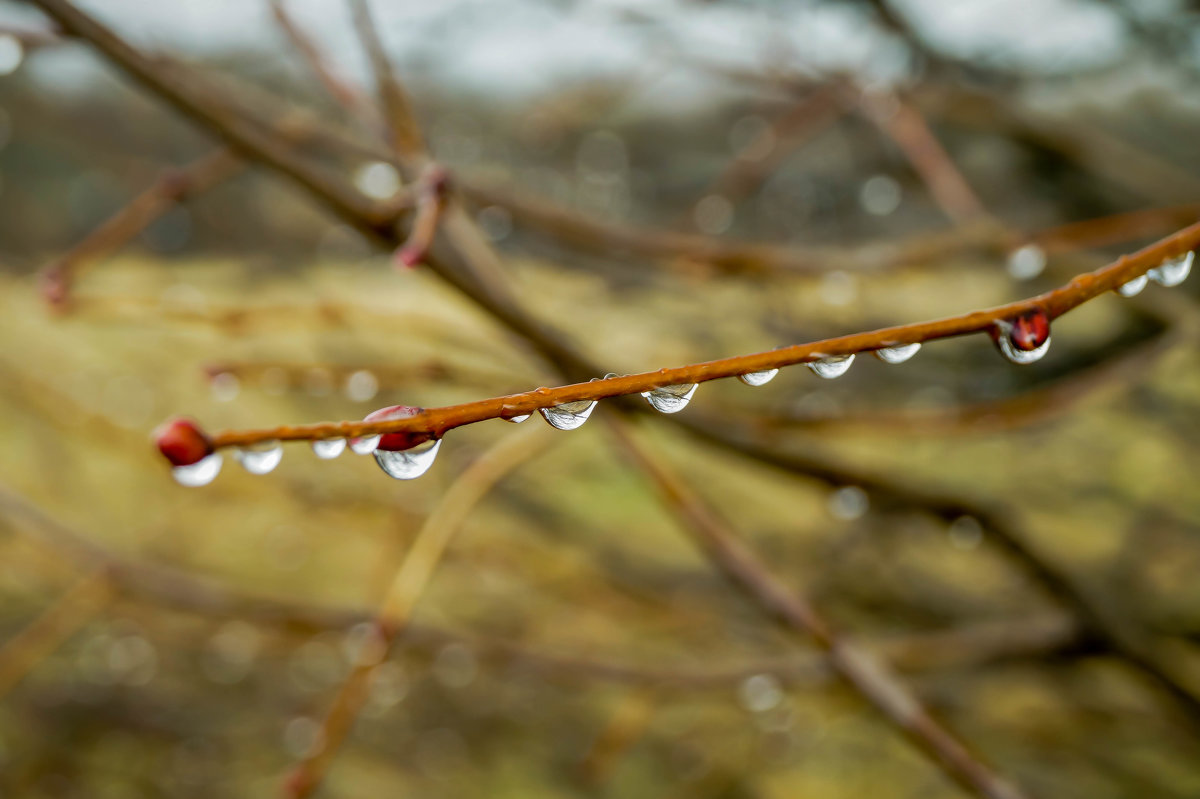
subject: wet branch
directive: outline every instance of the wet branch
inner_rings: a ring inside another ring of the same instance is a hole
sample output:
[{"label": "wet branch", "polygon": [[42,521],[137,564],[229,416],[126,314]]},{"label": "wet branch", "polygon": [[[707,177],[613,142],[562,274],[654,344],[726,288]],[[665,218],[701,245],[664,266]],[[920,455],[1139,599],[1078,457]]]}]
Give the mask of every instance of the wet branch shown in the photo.
[{"label": "wet branch", "polygon": [[[950,519],[964,514],[975,515],[1005,546],[1005,551],[1077,614],[1090,633],[1096,634],[1121,656],[1139,667],[1200,717],[1200,694],[1186,687],[1186,681],[1151,647],[1143,647],[1126,634],[1126,625],[1097,610],[1094,596],[1080,589],[1066,573],[1023,545],[1007,520],[976,503],[957,497],[907,485],[902,481],[864,473],[811,454],[800,455],[766,445],[741,431],[700,425],[672,416],[670,421],[721,447],[798,475],[842,485],[855,484],[898,505]],[[189,114],[197,122],[296,182],[357,228],[395,244],[392,219],[356,196],[348,200],[340,185],[331,190],[322,176],[312,174],[304,164],[270,150],[271,142],[260,135],[248,134],[246,124],[215,107],[187,81],[155,80],[153,62],[64,0],[33,0],[67,30],[89,40],[108,57],[164,99]],[[428,265],[538,350],[543,357],[577,381],[602,372],[576,350],[561,333],[535,320],[507,294],[493,294],[463,270],[462,264],[438,254]],[[1053,294],[1060,299],[1101,293],[1156,264],[1160,260],[1196,245],[1196,226],[1107,268],[1104,279],[1091,274]],[[970,315],[953,323],[969,326],[981,317]],[[922,335],[929,330],[918,326],[908,332]],[[841,343],[864,348],[861,339]],[[1053,317],[1066,309],[1046,307]],[[606,392],[620,383],[621,378],[605,385]],[[1008,305],[981,315],[1011,310]],[[765,353],[755,363],[770,364]],[[961,243],[961,232],[947,239]],[[343,434],[331,429],[325,435]],[[749,78],[762,83],[761,75]]]},{"label": "wet branch", "polygon": [[664,386],[698,383],[816,361],[828,357],[853,354],[905,344],[917,343],[980,332],[992,333],[998,322],[1043,309],[1052,319],[1143,274],[1167,260],[1200,247],[1200,222],[1095,271],[1079,275],[1062,287],[1028,299],[1001,306],[937,320],[892,327],[697,364],[531,391],[424,411],[409,418],[377,422],[346,421],[217,433],[210,438],[214,448],[244,446],[270,441],[307,440],[404,432],[441,436],[450,429],[491,419],[517,417],[566,403],[604,399],[641,393]]}]

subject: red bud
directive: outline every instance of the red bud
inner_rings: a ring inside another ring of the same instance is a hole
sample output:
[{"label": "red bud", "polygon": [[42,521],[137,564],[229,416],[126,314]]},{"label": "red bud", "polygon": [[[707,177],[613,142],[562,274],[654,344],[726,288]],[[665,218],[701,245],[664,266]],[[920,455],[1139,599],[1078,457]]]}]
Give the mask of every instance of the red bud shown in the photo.
[{"label": "red bud", "polygon": [[212,453],[214,449],[210,440],[194,421],[184,418],[168,420],[155,431],[155,441],[160,451],[173,466],[186,466],[196,463]]}]

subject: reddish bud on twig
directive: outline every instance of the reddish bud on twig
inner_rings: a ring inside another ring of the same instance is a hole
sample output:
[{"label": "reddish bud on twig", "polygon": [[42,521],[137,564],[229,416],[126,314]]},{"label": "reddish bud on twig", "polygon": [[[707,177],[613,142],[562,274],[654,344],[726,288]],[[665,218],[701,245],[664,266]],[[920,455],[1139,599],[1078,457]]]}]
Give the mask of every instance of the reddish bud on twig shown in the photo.
[{"label": "reddish bud on twig", "polygon": [[1008,335],[1013,345],[1017,348],[1024,351],[1032,351],[1037,349],[1045,343],[1050,334],[1050,321],[1045,312],[1040,309],[1034,309],[1012,320]]},{"label": "reddish bud on twig", "polygon": [[395,259],[397,266],[411,269],[424,258],[433,241],[446,197],[448,186],[448,172],[442,167],[435,165],[428,169],[422,179],[417,201],[416,215],[408,238],[396,252]]},{"label": "reddish bud on twig", "polygon": [[214,448],[210,439],[193,420],[185,418],[177,418],[168,421],[155,430],[154,436],[156,444],[163,455],[173,466],[188,466],[201,460],[213,452]]},{"label": "reddish bud on twig", "polygon": [[[430,440],[433,436],[427,433],[419,432],[398,432],[398,433],[383,434],[376,449],[386,451],[401,451],[409,449]],[[423,408],[412,406],[396,405],[383,408],[373,412],[366,416],[363,420],[369,422],[391,420],[416,416],[423,412]]]},{"label": "reddish bud on twig", "polygon": [[39,283],[41,292],[45,300],[55,309],[62,309],[68,302],[71,282],[67,270],[60,265],[55,265],[43,271],[40,276]]}]

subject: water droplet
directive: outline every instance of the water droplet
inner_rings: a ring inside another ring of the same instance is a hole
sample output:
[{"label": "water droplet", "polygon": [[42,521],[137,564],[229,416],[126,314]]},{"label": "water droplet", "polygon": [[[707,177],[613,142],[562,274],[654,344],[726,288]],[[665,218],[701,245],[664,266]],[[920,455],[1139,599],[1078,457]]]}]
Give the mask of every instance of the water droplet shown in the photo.
[{"label": "water droplet", "polygon": [[361,455],[371,454],[376,450],[382,437],[381,435],[369,436],[349,439],[349,447],[355,453]]},{"label": "water droplet", "polygon": [[759,713],[768,711],[780,704],[784,697],[783,691],[777,678],[769,674],[758,674],[746,678],[739,687],[738,693],[740,702],[745,709],[754,712]]},{"label": "water droplet", "polygon": [[1047,353],[1050,343],[1050,322],[1045,312],[1039,309],[1035,309],[1012,320],[998,323],[999,332],[995,339],[1002,354],[1010,361],[1017,364],[1029,364],[1039,360]]},{"label": "water droplet", "polygon": [[332,438],[330,439],[319,439],[311,441],[311,447],[315,455],[321,459],[332,459],[336,458],[345,450],[347,442],[345,438]]},{"label": "water droplet", "polygon": [[573,430],[583,425],[587,420],[597,404],[597,400],[582,400],[562,404],[549,408],[538,409],[548,423],[560,430]]},{"label": "water droplet", "polygon": [[477,222],[487,236],[493,241],[499,242],[508,237],[513,229],[512,215],[505,207],[492,205],[485,207],[479,211],[476,217]]},{"label": "water droplet", "polygon": [[1009,253],[1007,264],[1007,271],[1014,279],[1022,281],[1033,279],[1044,271],[1047,261],[1046,253],[1043,248],[1035,244],[1027,244]]},{"label": "water droplet", "polygon": [[855,301],[858,295],[857,281],[854,275],[842,270],[835,270],[824,275],[818,287],[818,295],[823,302],[833,307],[843,307],[849,305]]},{"label": "water droplet", "polygon": [[424,474],[433,464],[441,444],[441,439],[432,439],[405,450],[395,450],[375,449],[374,456],[381,469],[390,476],[396,479],[414,479]]},{"label": "water droplet", "polygon": [[951,545],[960,550],[969,551],[978,547],[983,537],[983,530],[979,521],[972,516],[963,516],[954,520],[949,526],[948,535]]},{"label": "water droplet", "polygon": [[10,33],[0,34],[0,75],[7,75],[13,73],[20,65],[24,57],[24,49],[20,39]]},{"label": "water droplet", "polygon": [[1183,255],[1163,261],[1159,266],[1149,270],[1147,274],[1148,278],[1158,284],[1165,287],[1173,287],[1179,285],[1189,276],[1195,253],[1190,251]]},{"label": "water droplet", "polygon": [[505,421],[518,424],[523,422],[530,418],[531,414],[521,414],[523,415],[514,416],[505,418]]},{"label": "water droplet", "polygon": [[380,161],[375,161],[363,165],[355,172],[354,181],[359,191],[371,198],[377,200],[387,200],[394,196],[400,189],[402,185],[400,176],[396,169],[391,164]]},{"label": "water droplet", "polygon": [[838,377],[846,373],[854,360],[854,354],[833,356],[806,363],[809,369],[822,378],[831,379]]},{"label": "water droplet", "polygon": [[830,514],[839,520],[851,521],[862,517],[869,508],[869,498],[867,494],[862,488],[855,486],[845,486],[838,489],[831,494],[827,504]]},{"label": "water droplet", "polygon": [[324,748],[325,738],[322,725],[314,719],[303,717],[296,717],[289,722],[285,728],[283,735],[283,744],[289,755],[295,759],[307,758],[319,752]]},{"label": "water droplet", "polygon": [[692,383],[659,387],[641,394],[655,409],[663,413],[676,413],[685,408],[696,391],[699,385]]},{"label": "water droplet", "polygon": [[172,467],[172,474],[175,480],[181,485],[189,487],[197,487],[209,484],[219,474],[222,464],[222,456],[220,452],[213,452],[195,463]]},{"label": "water droplet", "polygon": [[279,441],[274,440],[251,447],[241,447],[234,449],[234,455],[245,469],[252,474],[262,475],[270,472],[281,462],[283,451],[282,446]]},{"label": "water droplet", "polygon": [[389,644],[379,624],[372,622],[362,622],[351,627],[342,641],[342,652],[345,659],[350,666],[373,666],[382,662],[388,653]]},{"label": "water droplet", "polygon": [[1132,297],[1137,295],[1144,289],[1148,282],[1148,276],[1143,274],[1119,286],[1116,291],[1121,297]]},{"label": "water droplet", "polygon": [[228,372],[220,372],[212,377],[210,381],[210,390],[215,401],[222,402],[230,402],[238,396],[240,389],[240,380],[235,374]]},{"label": "water droplet", "polygon": [[743,374],[738,376],[738,379],[748,386],[756,387],[764,385],[772,380],[778,373],[778,369],[767,370]]},{"label": "water droplet", "polygon": [[357,370],[347,378],[344,391],[347,398],[353,401],[365,402],[375,397],[379,388],[378,378],[369,370]]},{"label": "water droplet", "polygon": [[875,175],[867,180],[862,186],[859,193],[859,202],[864,211],[874,216],[886,216],[894,212],[900,204],[902,199],[902,190],[900,184],[892,177],[885,175]]},{"label": "water droplet", "polygon": [[900,364],[912,358],[921,347],[921,343],[912,343],[883,348],[874,351],[875,357],[884,362],[890,364]]}]

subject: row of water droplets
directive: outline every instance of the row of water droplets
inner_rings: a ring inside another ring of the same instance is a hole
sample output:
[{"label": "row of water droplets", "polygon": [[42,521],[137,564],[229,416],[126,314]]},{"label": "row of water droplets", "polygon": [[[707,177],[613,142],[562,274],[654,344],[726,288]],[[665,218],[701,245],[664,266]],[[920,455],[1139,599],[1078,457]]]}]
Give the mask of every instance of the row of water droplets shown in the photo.
[{"label": "row of water droplets", "polygon": [[[995,340],[1002,354],[1013,363],[1028,364],[1041,359],[1048,351],[1050,344],[1050,327],[1048,315],[1039,309],[1027,313],[1013,319],[997,323]],[[1165,259],[1157,266],[1117,287],[1115,292],[1126,299],[1140,294],[1150,282],[1166,287],[1174,287],[1183,283],[1190,274],[1195,255],[1193,250],[1180,255]]]},{"label": "row of water droplets", "polygon": [[1194,251],[1190,251],[1182,255],[1165,260],[1158,266],[1118,287],[1117,293],[1124,297],[1133,297],[1140,293],[1150,281],[1154,282],[1163,287],[1174,287],[1179,285],[1189,276],[1195,256]]},{"label": "row of water droplets", "polygon": [[[662,386],[639,393],[656,410],[663,413],[677,413],[687,406],[699,388],[697,382]],[[559,430],[575,430],[587,421],[599,400],[580,400],[540,409],[539,412],[548,423]],[[854,354],[825,357],[805,364],[816,374],[827,379],[836,378],[846,373],[855,358]],[[910,359],[922,347],[919,342],[874,350],[874,355],[885,363],[898,364]],[[767,384],[780,372],[778,368],[740,374],[737,379],[749,386],[758,387]],[[509,422],[520,423],[529,418],[530,413],[506,418]],[[616,373],[609,373],[604,379],[617,377]]]},{"label": "row of water droplets", "polygon": [[[347,448],[359,455],[373,454],[382,471],[395,479],[414,479],[427,472],[435,460],[441,444],[439,437],[402,449],[380,448],[383,434],[348,439],[336,438],[313,440],[311,446],[318,459],[337,458]],[[1050,347],[1050,321],[1044,310],[1036,309],[996,324],[994,337],[1001,354],[1015,364],[1029,364],[1041,359]],[[1144,274],[1118,287],[1117,293],[1125,297],[1136,296],[1150,281],[1165,287],[1179,286],[1190,274],[1195,253],[1189,252],[1166,260]],[[597,405],[598,400],[586,399],[543,408],[538,411],[551,426],[564,431],[577,429],[586,422]],[[282,457],[281,442],[271,441],[251,447],[239,447],[234,450],[235,457],[251,474],[267,474],[278,465]],[[684,409],[695,394],[699,384],[691,383],[658,387],[641,393],[654,409],[663,413],[675,413]],[[173,467],[175,480],[186,486],[202,486],[214,480],[222,466],[221,452],[213,452],[194,464]],[[823,358],[804,364],[821,378],[832,379],[847,373],[855,358],[854,353]],[[908,343],[874,350],[873,355],[887,364],[905,363],[919,351],[921,343]],[[754,387],[766,385],[779,373],[778,368],[737,375],[744,384]],[[367,415],[367,421],[380,421],[413,415],[418,409],[394,406]],[[512,423],[525,422],[531,414],[504,417]],[[618,376],[610,373],[605,379]]]},{"label": "row of water droplets", "polygon": [[[382,471],[395,479],[414,479],[421,476],[432,466],[441,445],[441,438],[432,439],[406,449],[379,449],[383,434],[363,437],[316,439],[311,442],[311,448],[318,458],[327,460],[337,458],[348,448],[354,453],[361,455],[373,454]],[[262,475],[273,471],[281,462],[283,450],[281,441],[272,440],[254,445],[234,448],[234,457],[251,474]],[[577,429],[586,422],[597,405],[599,400],[582,400],[539,409],[539,413],[554,428],[566,431]],[[677,413],[687,406],[698,388],[697,383],[658,387],[641,393],[651,406],[662,413]],[[173,467],[173,476],[180,484],[191,487],[203,486],[213,481],[219,473],[223,464],[222,452],[215,451],[195,463]],[[825,378],[836,378],[848,370],[855,356],[851,354],[829,357],[805,364],[816,374]],[[916,343],[876,350],[875,355],[885,363],[901,363],[912,357],[922,345]],[[770,382],[778,373],[778,368],[738,375],[743,384],[758,387]],[[391,408],[369,414],[367,421],[380,421],[412,415],[404,412],[387,413]],[[508,422],[519,423],[531,418],[529,413],[505,418]],[[604,378],[618,377],[614,372]]]}]

